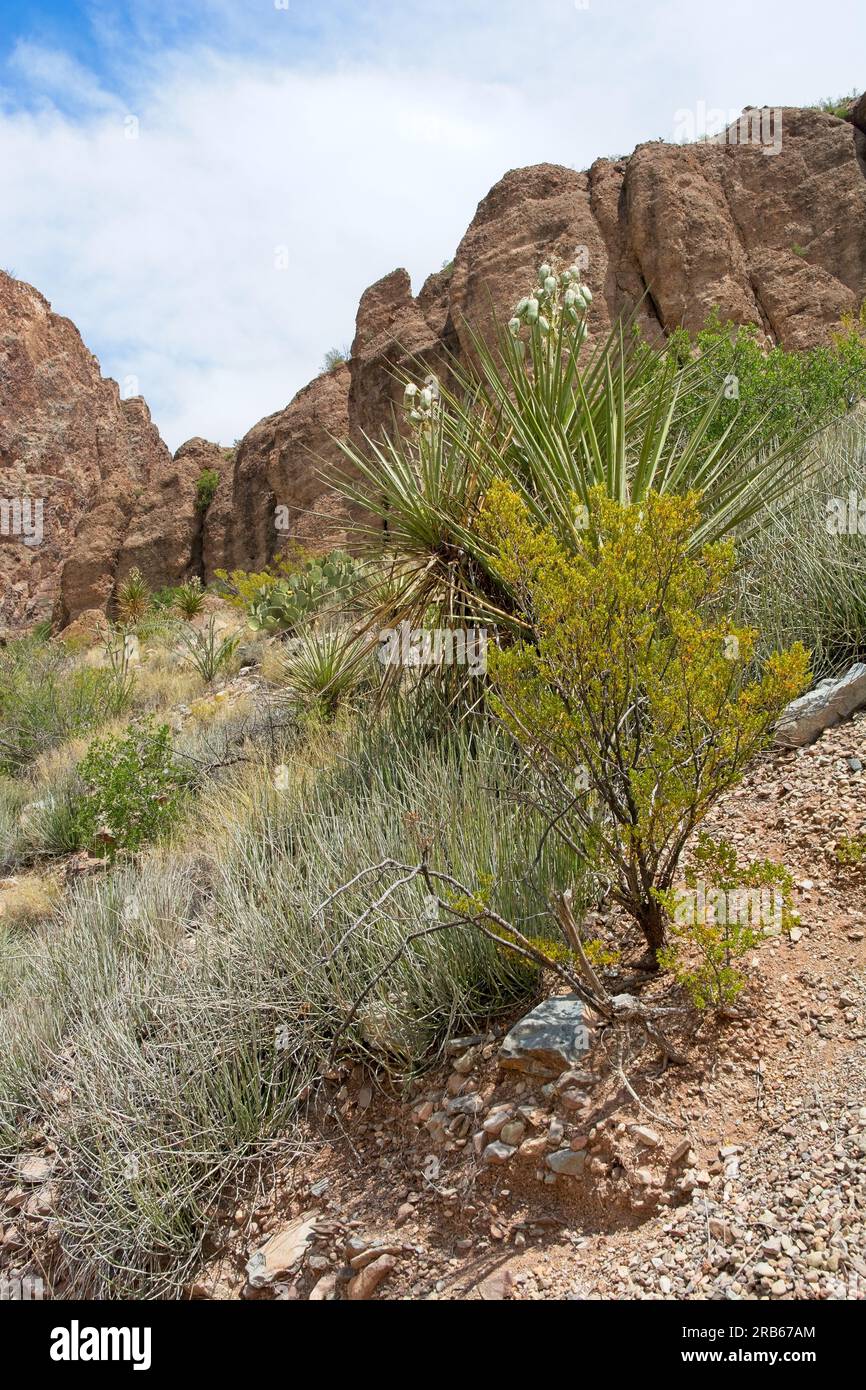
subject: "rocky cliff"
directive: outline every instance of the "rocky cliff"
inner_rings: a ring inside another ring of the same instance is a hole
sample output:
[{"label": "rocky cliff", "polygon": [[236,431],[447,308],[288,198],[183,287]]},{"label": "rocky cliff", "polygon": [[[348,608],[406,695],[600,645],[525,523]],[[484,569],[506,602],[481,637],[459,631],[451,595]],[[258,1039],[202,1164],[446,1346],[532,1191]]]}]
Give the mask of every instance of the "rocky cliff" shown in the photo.
[{"label": "rocky cliff", "polygon": [[[0,501],[9,503],[0,514],[0,625],[13,630],[50,615],[61,625],[86,609],[109,605],[117,582],[134,564],[157,586],[197,572],[207,581],[219,567],[260,568],[288,539],[323,548],[345,543],[356,518],[328,486],[328,473],[344,466],[333,436],[377,435],[389,423],[400,392],[393,376],[417,357],[438,371],[449,351],[468,356],[467,322],[483,332],[522,295],[542,254],[580,259],[594,296],[590,328],[597,334],[637,305],[646,334],[657,337],[681,324],[697,330],[715,307],[726,319],[759,324],[771,340],[799,349],[822,341],[866,299],[866,96],[842,119],[813,110],[785,109],[770,141],[751,138],[678,146],[651,141],[625,160],[599,160],[585,173],[546,164],[509,172],[483,199],[449,269],[430,277],[415,297],[406,271],[396,270],[364,292],[350,362],[312,381],[283,409],[256,424],[232,452],[196,438],[170,458],[141,400],[120,400],[116,384],[105,379],[70,321],[57,317],[36,290],[0,274]],[[44,497],[44,539],[27,538],[11,504],[15,499]],[[222,474],[217,496],[205,515],[195,506],[196,481],[206,466]]]}]

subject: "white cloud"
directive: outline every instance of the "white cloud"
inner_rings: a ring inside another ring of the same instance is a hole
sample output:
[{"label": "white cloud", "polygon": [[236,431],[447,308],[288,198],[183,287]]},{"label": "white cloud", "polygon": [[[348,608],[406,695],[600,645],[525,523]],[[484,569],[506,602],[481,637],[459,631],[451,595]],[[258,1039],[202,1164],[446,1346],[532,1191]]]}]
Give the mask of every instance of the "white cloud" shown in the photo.
[{"label": "white cloud", "polygon": [[[686,0],[637,6],[618,0],[593,0],[585,13],[568,0],[397,4],[383,0],[361,29],[337,21],[338,4],[317,50],[284,44],[276,58],[265,56],[273,24],[291,24],[291,14],[252,18],[263,52],[233,54],[186,49],[143,64],[146,79],[123,81],[124,101],[64,55],[19,44],[13,74],[41,97],[34,110],[0,113],[0,259],[72,317],[110,375],[135,376],[169,445],[197,433],[229,443],[263,415],[281,407],[319,368],[326,348],[351,341],[358,298],[369,282],[403,263],[416,284],[452,254],[480,199],[507,168],[544,159],[586,167],[596,155],[625,153],[638,140],[672,135],[674,112],[702,101],[727,108],[751,101],[804,101],[838,88],[838,26],[831,46],[803,24],[797,56],[773,47],[812,10],[799,0],[776,13],[731,0],[714,30],[702,29]],[[848,10],[846,49],[866,26],[862,8]],[[275,265],[280,247],[288,250],[288,269]],[[307,0],[292,0],[302,20]]]},{"label": "white cloud", "polygon": [[10,73],[30,88],[42,92],[46,107],[50,107],[52,98],[62,97],[81,109],[104,112],[115,107],[118,101],[106,91],[86,68],[70,56],[60,51],[48,49],[30,42],[20,41],[14,45],[8,61]]}]

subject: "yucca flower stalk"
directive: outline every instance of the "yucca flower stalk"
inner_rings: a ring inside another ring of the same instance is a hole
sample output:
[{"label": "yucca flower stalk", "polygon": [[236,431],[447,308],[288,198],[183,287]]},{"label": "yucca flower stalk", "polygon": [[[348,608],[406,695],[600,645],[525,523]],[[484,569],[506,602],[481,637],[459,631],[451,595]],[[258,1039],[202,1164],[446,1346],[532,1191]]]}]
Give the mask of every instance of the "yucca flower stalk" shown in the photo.
[{"label": "yucca flower stalk", "polygon": [[471,365],[449,358],[446,381],[405,382],[404,418],[380,441],[341,445],[352,469],[335,485],[348,500],[367,509],[379,523],[369,529],[373,547],[385,550],[404,579],[400,609],[374,613],[372,623],[404,618],[416,623],[433,609],[439,622],[482,621],[519,632],[524,626],[516,596],[505,586],[475,521],[493,479],[506,479],[526,504],[537,523],[550,528],[563,545],[579,544],[591,492],[598,487],[619,503],[641,502],[649,493],[700,493],[703,507],[692,543],[697,547],[745,528],[801,480],[809,457],[806,429],[780,441],[767,434],[764,417],[739,430],[735,419],[715,438],[711,428],[726,397],[726,376],[720,369],[718,391],[708,404],[694,404],[712,363],[680,360],[667,346],[653,347],[640,339],[633,322],[617,322],[605,337],[587,342],[593,296],[575,265],[560,271],[547,261],[539,269],[536,283],[489,343],[467,325],[464,339]]}]

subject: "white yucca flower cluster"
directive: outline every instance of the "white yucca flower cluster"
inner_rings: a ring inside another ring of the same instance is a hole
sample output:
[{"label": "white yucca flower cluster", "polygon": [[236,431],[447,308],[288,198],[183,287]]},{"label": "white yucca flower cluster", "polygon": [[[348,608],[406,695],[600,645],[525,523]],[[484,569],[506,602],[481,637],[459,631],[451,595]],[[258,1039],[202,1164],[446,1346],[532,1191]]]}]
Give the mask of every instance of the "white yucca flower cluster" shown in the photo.
[{"label": "white yucca flower cluster", "polygon": [[410,383],[405,387],[403,404],[407,417],[412,424],[418,426],[430,425],[434,416],[440,399],[439,384],[435,376],[431,374],[426,378],[423,387]]},{"label": "white yucca flower cluster", "polygon": [[578,338],[581,343],[586,335],[585,314],[592,300],[592,292],[580,281],[580,270],[575,264],[557,275],[547,262],[539,266],[537,287],[519,302],[509,323],[509,331],[515,339],[519,338],[524,324],[545,337],[562,321],[578,326]]}]

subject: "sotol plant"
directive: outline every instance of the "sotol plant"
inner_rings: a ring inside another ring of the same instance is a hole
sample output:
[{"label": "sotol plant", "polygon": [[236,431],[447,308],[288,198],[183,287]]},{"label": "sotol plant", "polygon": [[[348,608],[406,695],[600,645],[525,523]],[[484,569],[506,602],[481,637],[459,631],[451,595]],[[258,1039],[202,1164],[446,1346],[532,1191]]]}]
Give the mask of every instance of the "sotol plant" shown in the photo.
[{"label": "sotol plant", "polygon": [[303,705],[329,719],[334,717],[339,709],[350,704],[371,677],[372,667],[371,655],[367,644],[342,627],[322,630],[308,629],[288,647],[282,663],[283,682],[288,692]]},{"label": "sotol plant", "polygon": [[177,587],[173,595],[173,605],[186,621],[191,619],[199,614],[204,606],[205,592],[200,579],[194,577]]}]

